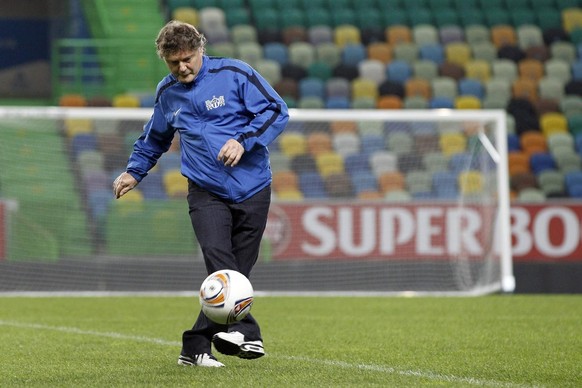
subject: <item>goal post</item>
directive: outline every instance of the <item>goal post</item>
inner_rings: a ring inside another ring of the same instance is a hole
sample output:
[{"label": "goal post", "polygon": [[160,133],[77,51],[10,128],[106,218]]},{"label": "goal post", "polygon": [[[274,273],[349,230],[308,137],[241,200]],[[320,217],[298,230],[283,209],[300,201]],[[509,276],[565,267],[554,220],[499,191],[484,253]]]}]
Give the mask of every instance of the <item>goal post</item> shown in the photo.
[{"label": "goal post", "polygon": [[[269,148],[273,178],[273,200],[259,259],[251,277],[255,290],[272,293],[305,294],[481,295],[496,292],[512,292],[515,287],[512,266],[506,115],[502,110],[290,110],[289,126]],[[78,291],[135,292],[195,291],[206,275],[204,263],[188,217],[184,179],[180,174],[180,135],[148,176],[127,196],[114,201],[110,182],[124,168],[132,146],[152,112],[149,108],[0,107],[0,199],[12,204],[9,218],[4,219],[4,248],[0,263],[0,292]]]}]

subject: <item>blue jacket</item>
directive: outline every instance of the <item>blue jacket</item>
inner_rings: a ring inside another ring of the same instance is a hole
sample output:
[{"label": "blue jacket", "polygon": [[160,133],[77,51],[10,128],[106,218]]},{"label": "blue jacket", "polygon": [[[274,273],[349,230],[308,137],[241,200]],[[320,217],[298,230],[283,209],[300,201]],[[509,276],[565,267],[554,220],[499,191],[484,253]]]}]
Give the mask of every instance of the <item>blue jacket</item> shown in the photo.
[{"label": "blue jacket", "polygon": [[[126,170],[139,181],[144,178],[163,153],[168,150],[173,139],[175,131],[179,131],[181,151],[181,173],[204,189],[224,199],[234,202],[240,202],[250,197],[272,183],[267,146],[283,131],[288,119],[287,105],[262,76],[244,62],[234,59],[204,56],[200,71],[191,84],[181,84],[171,73],[158,84],[156,101],[152,116],[144,128],[144,132],[136,142]],[[244,146],[245,152],[236,167],[227,167],[216,158],[222,146],[233,137]]]}]

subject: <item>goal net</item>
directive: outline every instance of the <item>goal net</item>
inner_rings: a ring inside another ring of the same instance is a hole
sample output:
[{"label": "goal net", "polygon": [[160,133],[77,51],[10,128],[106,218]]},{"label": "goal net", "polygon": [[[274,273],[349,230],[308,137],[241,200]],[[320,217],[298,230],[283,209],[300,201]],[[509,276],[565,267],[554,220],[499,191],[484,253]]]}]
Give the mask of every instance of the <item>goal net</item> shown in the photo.
[{"label": "goal net", "polygon": [[[479,295],[498,291],[513,292],[505,113],[501,111],[406,110],[402,111],[360,110],[291,110],[291,119],[285,132],[269,147],[273,177],[273,201],[259,259],[251,277],[255,290],[276,293]],[[195,292],[206,275],[201,253],[191,228],[186,200],[186,183],[180,172],[180,147],[178,134],[171,148],[136,189],[119,200],[113,198],[111,182],[123,170],[134,143],[151,113],[150,109],[2,107],[0,111],[0,292],[96,292]]]}]

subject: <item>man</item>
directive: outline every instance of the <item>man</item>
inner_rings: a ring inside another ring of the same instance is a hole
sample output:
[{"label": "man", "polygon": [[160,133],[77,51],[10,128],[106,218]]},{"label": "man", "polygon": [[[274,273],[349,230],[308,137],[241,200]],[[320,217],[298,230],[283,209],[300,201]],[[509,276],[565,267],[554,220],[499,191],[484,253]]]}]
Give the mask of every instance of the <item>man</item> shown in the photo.
[{"label": "man", "polygon": [[[153,114],[136,142],[125,172],[114,180],[113,189],[115,197],[119,198],[135,187],[168,149],[176,131],[180,133],[181,155],[181,172],[188,180],[188,205],[193,228],[201,247],[208,274],[220,269],[234,269],[248,277],[258,257],[260,242],[265,228],[271,195],[271,174],[267,147],[283,130],[288,120],[287,106],[266,80],[247,64],[239,60],[205,56],[205,37],[194,26],[173,20],[162,28],[156,40],[157,53],[166,63],[171,73],[158,84]],[[219,352],[248,359],[258,358],[265,355],[259,325],[250,314],[241,321],[229,326],[213,323],[201,311],[192,329],[183,333],[183,345],[178,364],[212,367],[224,367],[211,353],[211,341]]]}]

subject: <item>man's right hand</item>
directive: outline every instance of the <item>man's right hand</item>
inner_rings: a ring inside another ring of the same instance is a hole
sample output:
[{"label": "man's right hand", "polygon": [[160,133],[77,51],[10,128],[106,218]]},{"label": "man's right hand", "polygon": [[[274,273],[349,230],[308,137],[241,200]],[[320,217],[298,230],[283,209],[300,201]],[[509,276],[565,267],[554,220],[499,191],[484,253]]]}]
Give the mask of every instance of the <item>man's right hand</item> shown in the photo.
[{"label": "man's right hand", "polygon": [[113,185],[113,192],[116,199],[121,197],[131,190],[136,186],[137,186],[138,182],[132,175],[126,172],[123,172],[114,180]]}]

